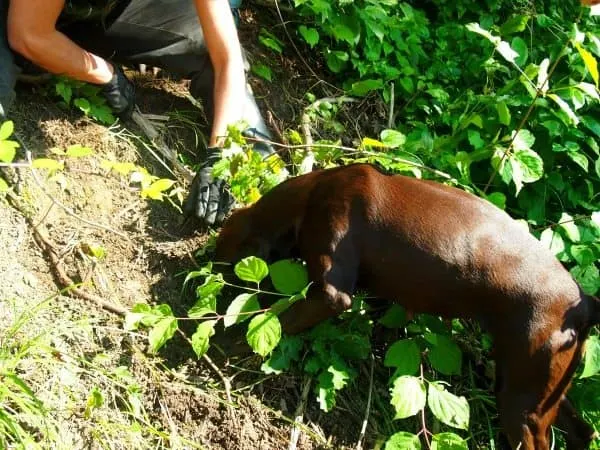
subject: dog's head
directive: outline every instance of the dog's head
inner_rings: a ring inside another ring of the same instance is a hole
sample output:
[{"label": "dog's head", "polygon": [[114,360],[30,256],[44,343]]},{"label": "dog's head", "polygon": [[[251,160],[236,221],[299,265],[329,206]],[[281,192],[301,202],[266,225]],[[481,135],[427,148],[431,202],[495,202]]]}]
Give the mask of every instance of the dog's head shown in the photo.
[{"label": "dog's head", "polygon": [[268,254],[267,242],[257,234],[260,231],[253,229],[252,207],[236,209],[228,218],[225,222],[217,238],[215,252],[215,260],[221,262],[234,263],[245,257],[253,255],[254,256],[263,257],[266,252]]},{"label": "dog's head", "polygon": [[265,223],[264,217],[259,220],[255,217],[257,213],[252,206],[235,210],[225,222],[216,241],[215,260],[219,262],[234,263],[248,256],[256,256],[268,262],[273,262],[280,259],[298,257],[296,242],[296,232],[293,222],[288,227],[271,229]]}]

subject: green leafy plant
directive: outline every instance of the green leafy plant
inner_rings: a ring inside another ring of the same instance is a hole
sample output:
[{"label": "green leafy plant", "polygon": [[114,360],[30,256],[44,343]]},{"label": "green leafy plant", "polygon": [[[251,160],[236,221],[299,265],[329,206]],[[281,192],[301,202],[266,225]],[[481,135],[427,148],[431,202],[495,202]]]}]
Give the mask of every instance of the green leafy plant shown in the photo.
[{"label": "green leafy plant", "polygon": [[108,125],[114,123],[116,119],[107,103],[105,98],[100,95],[101,88],[91,84],[75,80],[62,76],[56,76],[54,84],[54,94],[58,96],[66,107],[74,106],[86,115],[101,123]]}]

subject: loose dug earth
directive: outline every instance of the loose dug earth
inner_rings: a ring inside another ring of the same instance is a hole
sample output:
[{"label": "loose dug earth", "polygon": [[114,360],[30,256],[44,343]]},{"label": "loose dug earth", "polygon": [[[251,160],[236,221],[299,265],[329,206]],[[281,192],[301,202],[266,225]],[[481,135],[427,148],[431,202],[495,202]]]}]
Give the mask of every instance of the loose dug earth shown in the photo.
[{"label": "loose dug earth", "polygon": [[[129,308],[138,302],[169,304],[177,315],[183,315],[194,299],[181,287],[186,271],[194,268],[193,254],[207,240],[207,235],[181,227],[181,214],[171,203],[142,199],[138,189],[125,178],[101,169],[102,159],[139,164],[157,176],[172,178],[139,140],[139,129],[105,128],[72,111],[61,109],[52,97],[41,95],[43,88],[19,86],[19,103],[10,114],[18,131],[35,158],[50,157],[58,159],[51,149],[79,144],[94,149],[90,157],[68,159],[58,177],[50,178],[42,169],[36,182],[26,170],[19,172],[19,197],[31,218],[30,224],[7,200],[0,201],[0,274],[0,338],[25,314],[25,324],[7,345],[23,344],[35,339],[37,343],[16,369],[48,409],[48,424],[55,448],[167,448],[276,449],[288,447],[292,422],[306,380],[299,376],[264,377],[258,369],[260,362],[256,357],[237,362],[212,353],[225,377],[233,377],[233,408],[228,408],[222,377],[203,360],[198,361],[187,342],[176,336],[157,357],[148,356],[145,335],[124,332],[121,318],[84,299],[58,294],[59,283],[48,257],[33,238],[31,223],[45,230],[67,275],[84,290],[120,307]],[[369,375],[364,371],[349,395],[340,397],[336,411],[326,415],[320,412],[311,393],[304,415],[304,425],[297,449],[354,447],[359,436],[368,395]],[[194,124],[204,124],[202,113],[185,98],[185,82],[137,74],[136,78],[141,108],[147,114],[175,114],[166,122],[168,142],[189,158],[194,154],[201,138]],[[298,124],[304,90],[310,79],[299,76],[296,61],[283,59],[275,74],[279,79],[298,81],[284,86],[288,101],[283,101],[279,89],[272,95],[267,84],[252,78],[259,101],[272,117],[271,123],[282,128]],[[265,57],[255,43],[259,27],[254,16],[245,11],[242,30],[253,58]],[[388,421],[374,414],[369,423],[365,447],[372,448],[391,431],[378,428]],[[100,246],[106,251],[105,258],[92,259],[89,248]],[[67,207],[74,214],[67,214],[58,203]]]}]

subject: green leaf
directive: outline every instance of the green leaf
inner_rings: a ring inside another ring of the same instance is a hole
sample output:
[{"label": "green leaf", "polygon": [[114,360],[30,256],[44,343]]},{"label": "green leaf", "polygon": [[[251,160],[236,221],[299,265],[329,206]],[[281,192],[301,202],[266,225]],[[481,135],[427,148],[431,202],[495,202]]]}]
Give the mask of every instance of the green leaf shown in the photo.
[{"label": "green leaf", "polygon": [[520,55],[515,59],[515,63],[520,66],[524,66],[527,61],[528,57],[528,49],[527,44],[522,38],[517,36],[512,40],[511,47]]},{"label": "green leaf", "polygon": [[406,310],[401,306],[396,304],[392,304],[387,310],[384,315],[380,318],[378,322],[382,325],[388,328],[400,328],[404,326],[407,322]]},{"label": "green leaf", "polygon": [[[500,41],[496,47],[496,50],[500,53],[503,58],[512,63],[517,64],[516,61],[519,56],[519,52],[512,49],[508,42],[504,41]],[[521,43],[518,40],[517,44]]]},{"label": "green leaf", "polygon": [[9,190],[9,186],[8,185],[4,180],[5,179],[0,178],[0,193],[4,193],[8,191]]},{"label": "green leaf", "polygon": [[329,68],[333,73],[338,73],[342,70],[346,63],[349,59],[349,53],[342,51],[328,51],[326,55],[326,61]]},{"label": "green leaf", "polygon": [[336,392],[333,386],[333,375],[327,371],[319,373],[318,379],[318,383],[317,387],[318,393],[318,400],[320,409],[326,412],[331,411],[335,405]]},{"label": "green leaf", "polygon": [[304,39],[309,45],[312,49],[319,41],[319,35],[318,31],[314,28],[309,28],[301,24],[298,29],[298,30]]},{"label": "green leaf", "polygon": [[432,435],[431,450],[469,450],[467,442],[461,437],[454,433],[448,432],[440,433]]},{"label": "green leaf", "polygon": [[583,370],[579,378],[588,378],[600,373],[600,336],[590,336],[586,341],[585,345],[584,366]]},{"label": "green leaf", "polygon": [[94,387],[90,392],[86,403],[86,407],[84,413],[84,418],[90,418],[92,410],[101,407],[104,403],[104,397],[102,393],[98,387]]},{"label": "green leaf", "polygon": [[425,407],[426,401],[426,388],[424,382],[418,378],[413,376],[401,376],[395,380],[391,389],[391,403],[395,410],[395,414],[394,419],[401,419],[414,416]]},{"label": "green leaf", "polygon": [[536,87],[544,94],[548,91],[549,87],[549,83],[548,70],[550,62],[549,58],[545,58],[540,64],[537,79]]},{"label": "green leaf", "polygon": [[223,319],[225,328],[242,322],[250,318],[253,315],[248,313],[259,311],[260,307],[258,300],[257,294],[242,293],[233,300],[229,306]]},{"label": "green leaf", "polygon": [[414,375],[418,370],[420,365],[421,359],[420,349],[413,339],[403,339],[397,341],[389,347],[386,353],[384,363],[384,367],[393,367],[397,368],[396,373],[398,375]]},{"label": "green leaf", "polygon": [[494,192],[487,195],[486,194],[486,199],[499,208],[504,210],[506,207],[506,195],[501,192]]},{"label": "green leaf", "polygon": [[511,159],[514,161],[518,162],[521,167],[522,178],[523,182],[528,183],[534,182],[538,180],[542,177],[544,169],[543,165],[543,161],[537,153],[529,149],[524,150],[518,150],[514,152]]},{"label": "green leaf", "polygon": [[383,86],[383,81],[380,79],[366,79],[353,83],[351,89],[351,93],[358,96],[363,96],[374,90],[381,89]]},{"label": "green leaf", "polygon": [[571,124],[577,126],[579,123],[579,119],[576,115],[572,110],[568,103],[563,100],[562,98],[555,94],[548,94],[547,97],[553,100],[561,109],[567,116]]},{"label": "green leaf", "polygon": [[214,335],[215,333],[214,327],[217,322],[216,320],[208,320],[200,323],[197,328],[195,333],[191,336],[191,343],[192,347],[198,358],[202,357],[207,351],[209,347],[209,343],[210,337]]},{"label": "green leaf", "polygon": [[271,68],[263,64],[254,64],[256,65],[252,65],[252,72],[264,79],[268,81],[272,81],[272,72]]},{"label": "green leaf", "polygon": [[234,271],[238,278],[244,281],[259,283],[270,273],[266,262],[258,257],[251,256],[243,259],[234,266]]},{"label": "green leaf", "polygon": [[178,322],[176,318],[171,316],[172,317],[165,317],[157,322],[150,331],[148,336],[151,353],[156,353],[174,334],[178,328]]},{"label": "green leaf", "polygon": [[466,430],[468,429],[470,412],[469,405],[465,397],[461,396],[459,397],[447,391],[441,383],[437,382],[430,382],[428,390],[428,406],[437,419],[447,425],[457,428]]},{"label": "green leaf", "polygon": [[68,146],[65,153],[67,157],[82,157],[87,156],[93,153],[93,151],[91,148],[83,146],[79,144]]},{"label": "green leaf", "polygon": [[37,158],[32,161],[32,166],[37,169],[44,169],[48,170],[52,172],[57,170],[61,170],[64,168],[64,164],[58,161],[52,159],[46,158]]},{"label": "green leaf", "polygon": [[11,136],[14,131],[14,122],[10,120],[6,120],[8,121],[3,122],[1,126],[0,127],[0,140],[5,140],[7,139]]},{"label": "green leaf", "polygon": [[285,370],[289,369],[292,361],[298,361],[301,355],[300,353],[303,347],[303,342],[301,338],[297,336],[283,336],[279,344],[275,349],[269,359],[261,365],[261,370],[267,374],[280,374]]},{"label": "green leaf", "polygon": [[87,99],[83,98],[78,98],[73,101],[75,106],[79,108],[85,115],[89,114],[91,110],[91,106],[90,103]]},{"label": "green leaf", "polygon": [[482,139],[479,131],[469,129],[467,132],[468,136],[468,140],[471,145],[477,150],[483,148],[485,145],[485,141]]},{"label": "green leaf", "polygon": [[283,50],[282,44],[278,40],[273,37],[267,36],[262,34],[260,35],[259,36],[259,42],[265,46],[266,47],[276,52],[277,53],[281,54]]},{"label": "green leaf", "polygon": [[555,231],[551,228],[546,228],[542,233],[540,237],[541,243],[553,253],[557,257],[565,252],[566,247],[562,237],[559,233]]},{"label": "green leaf", "polygon": [[596,60],[594,56],[588,51],[582,47],[579,43],[574,43],[582,59],[597,88],[599,85],[599,76],[598,65]]},{"label": "green leaf", "polygon": [[0,161],[6,163],[10,163],[13,161],[16,154],[16,150],[20,145],[16,142],[4,140],[0,140]]},{"label": "green leaf", "polygon": [[378,140],[368,137],[364,137],[362,140],[361,147],[370,147],[383,148],[388,147],[384,143]]},{"label": "green leaf", "polygon": [[441,373],[445,375],[459,375],[461,371],[462,361],[462,352],[456,343],[450,338],[444,335],[432,333],[427,333],[423,336],[429,344],[429,350],[427,356],[433,368]]},{"label": "green leaf", "polygon": [[224,285],[222,278],[218,275],[208,275],[203,284],[197,287],[196,291],[197,301],[194,305],[188,312],[188,316],[191,318],[200,318],[207,314],[216,314],[216,305],[217,297],[220,293]]},{"label": "green leaf", "polygon": [[581,266],[587,266],[595,262],[596,260],[595,254],[591,247],[584,245],[572,245],[569,250],[571,254],[577,263]]},{"label": "green leaf", "polygon": [[508,107],[505,102],[499,102],[497,103],[496,104],[496,109],[500,123],[506,126],[510,126],[511,116],[510,112],[508,108]]},{"label": "green leaf", "polygon": [[581,234],[579,229],[575,222],[573,217],[569,214],[563,212],[558,222],[560,228],[565,232],[567,237],[570,241],[575,243],[580,242],[581,238]]},{"label": "green leaf", "polygon": [[55,86],[55,90],[58,95],[66,102],[64,103],[70,104],[70,102],[72,98],[72,88],[68,83],[62,82],[58,82]]},{"label": "green leaf", "polygon": [[421,450],[422,448],[420,441],[418,436],[408,432],[401,431],[394,434],[386,441],[385,445],[384,450]]},{"label": "green leaf", "polygon": [[589,167],[589,162],[585,154],[575,151],[568,151],[567,154],[572,161],[573,161],[587,172]]},{"label": "green leaf", "polygon": [[248,325],[248,330],[246,336],[248,343],[254,352],[264,357],[270,353],[277,345],[281,338],[281,325],[276,315],[270,312],[268,312],[255,316]]},{"label": "green leaf", "polygon": [[404,145],[406,141],[406,136],[398,131],[391,129],[384,129],[381,133],[380,137],[382,142],[387,146],[391,148],[395,148],[400,147]]},{"label": "green leaf", "polygon": [[146,197],[157,200],[162,200],[163,196],[163,192],[171,188],[175,182],[174,180],[164,179],[159,179],[151,184],[149,187],[142,189],[141,194],[144,199]]},{"label": "green leaf", "polygon": [[512,132],[513,142],[513,150],[529,150],[534,145],[535,141],[535,137],[529,130],[525,129],[520,129],[516,135]]},{"label": "green leaf", "polygon": [[598,88],[596,87],[592,84],[584,82],[581,82],[574,86],[580,90],[589,97],[590,97],[597,101],[600,101],[600,95],[598,91]]},{"label": "green leaf", "polygon": [[148,314],[151,310],[150,306],[144,303],[139,303],[133,306],[131,311],[126,313],[124,323],[124,329],[127,331],[136,330],[144,317]]},{"label": "green leaf", "polygon": [[505,35],[517,33],[524,31],[527,25],[530,16],[524,15],[516,15],[507,20],[500,28],[500,34]]},{"label": "green leaf", "polygon": [[569,271],[575,279],[579,284],[584,292],[588,295],[596,295],[596,294],[600,288],[600,272],[597,266],[594,264],[583,267],[581,266],[576,266]]},{"label": "green leaf", "polygon": [[299,262],[289,259],[284,259],[276,262],[269,266],[269,274],[274,287],[277,291],[286,295],[293,295],[302,291],[309,283],[307,270],[305,266]]}]

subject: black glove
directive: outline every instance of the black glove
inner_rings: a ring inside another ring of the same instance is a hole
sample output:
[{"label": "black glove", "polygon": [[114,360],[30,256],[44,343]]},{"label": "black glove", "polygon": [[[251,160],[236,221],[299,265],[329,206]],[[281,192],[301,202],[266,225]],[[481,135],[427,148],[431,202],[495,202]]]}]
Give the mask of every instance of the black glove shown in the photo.
[{"label": "black glove", "polygon": [[122,119],[130,119],[135,103],[135,88],[133,84],[126,76],[120,67],[113,64],[114,72],[112,80],[102,86],[102,93],[106,99],[108,104],[116,115]]},{"label": "black glove", "polygon": [[208,155],[197,172],[192,182],[189,194],[183,205],[183,212],[186,217],[194,216],[201,220],[204,224],[209,226],[221,224],[226,216],[231,210],[235,204],[235,200],[229,190],[229,187],[225,181],[221,179],[213,179],[212,172],[213,165],[220,160],[220,150],[217,148],[207,148]]}]

